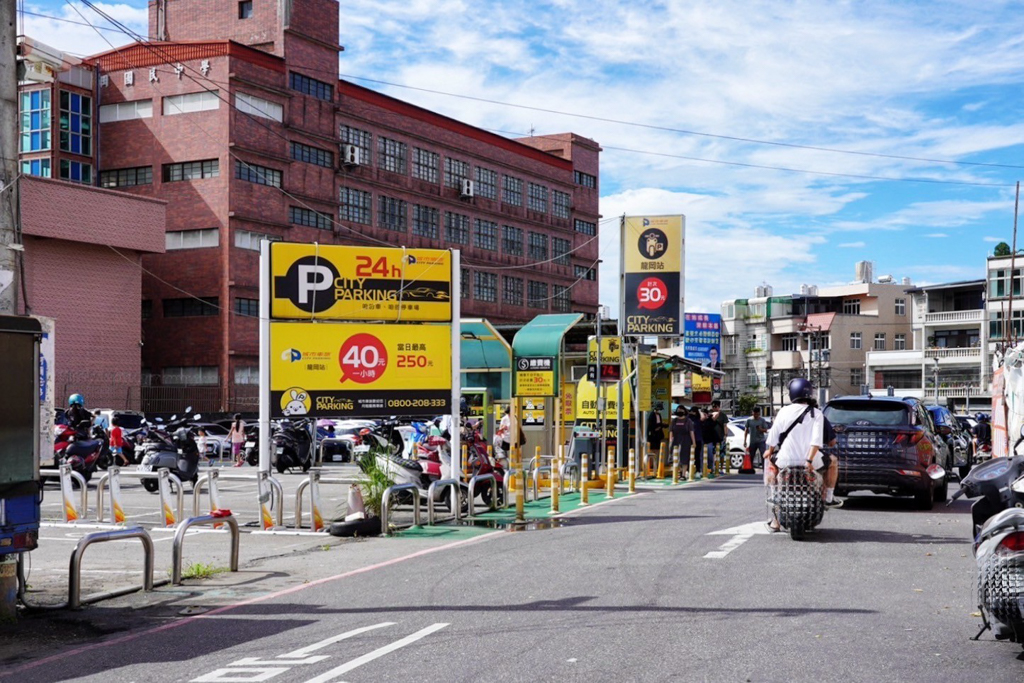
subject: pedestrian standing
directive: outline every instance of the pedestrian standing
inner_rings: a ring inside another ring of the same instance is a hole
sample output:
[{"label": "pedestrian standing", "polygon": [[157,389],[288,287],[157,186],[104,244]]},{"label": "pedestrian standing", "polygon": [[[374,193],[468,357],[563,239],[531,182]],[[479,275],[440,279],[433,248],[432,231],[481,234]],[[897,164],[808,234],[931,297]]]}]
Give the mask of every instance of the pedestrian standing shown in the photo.
[{"label": "pedestrian standing", "polygon": [[727,454],[726,436],[727,432],[728,418],[726,411],[722,410],[719,401],[713,401],[712,406],[712,418],[714,425],[716,444],[716,449],[723,462]]},{"label": "pedestrian standing", "polygon": [[196,441],[198,453],[203,456],[208,458],[208,463],[211,467],[213,464],[213,459],[207,455],[207,435],[205,429],[202,427],[198,427],[197,432]]},{"label": "pedestrian standing", "polygon": [[693,423],[683,406],[678,406],[670,424],[670,453],[679,448],[680,460],[684,479],[686,479],[690,464],[691,454],[695,441],[695,431]]},{"label": "pedestrian standing", "polygon": [[653,469],[652,463],[656,461],[660,452],[661,445],[664,439],[664,424],[661,412],[663,409],[663,403],[657,403],[649,415],[647,423],[647,462],[648,470]]},{"label": "pedestrian standing", "polygon": [[123,453],[124,441],[124,435],[123,430],[120,426],[120,420],[115,416],[112,420],[112,426],[109,432],[109,445],[112,456],[123,466],[127,466],[130,463]]},{"label": "pedestrian standing", "polygon": [[765,440],[768,429],[767,423],[761,416],[761,408],[755,407],[752,412],[752,417],[746,421],[744,433],[744,446],[749,452],[753,467],[763,467],[766,444]]},{"label": "pedestrian standing", "polygon": [[245,423],[241,418],[241,414],[237,413],[233,417],[233,422],[229,432],[229,440],[231,444],[232,452],[232,456],[235,462],[234,467],[240,467],[243,465],[242,452],[242,448],[245,441]]}]

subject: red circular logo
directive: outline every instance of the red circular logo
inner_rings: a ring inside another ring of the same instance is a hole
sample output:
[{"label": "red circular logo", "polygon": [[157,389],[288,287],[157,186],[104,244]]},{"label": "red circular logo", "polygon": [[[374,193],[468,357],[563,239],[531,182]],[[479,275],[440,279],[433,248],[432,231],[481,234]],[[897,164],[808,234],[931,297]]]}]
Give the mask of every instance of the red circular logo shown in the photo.
[{"label": "red circular logo", "polygon": [[339,363],[342,373],[341,382],[349,380],[362,384],[367,384],[377,381],[387,369],[388,357],[384,344],[375,336],[365,333],[360,333],[348,338],[341,347],[339,353]]},{"label": "red circular logo", "polygon": [[658,309],[666,303],[668,296],[668,290],[665,284],[660,278],[654,277],[648,277],[641,282],[637,289],[637,294],[638,308],[653,310]]}]

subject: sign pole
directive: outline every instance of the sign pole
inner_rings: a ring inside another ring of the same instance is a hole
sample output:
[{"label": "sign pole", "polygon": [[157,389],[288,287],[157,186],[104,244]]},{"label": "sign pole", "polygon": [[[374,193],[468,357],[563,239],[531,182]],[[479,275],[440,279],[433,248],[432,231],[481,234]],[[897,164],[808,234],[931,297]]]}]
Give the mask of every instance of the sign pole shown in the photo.
[{"label": "sign pole", "polygon": [[461,452],[461,413],[460,408],[461,398],[461,250],[451,250],[451,257],[452,270],[451,275],[451,339],[451,404],[452,417],[451,438],[451,449],[453,464],[458,460],[458,473],[457,478],[461,481],[465,481],[465,473],[462,466],[462,460],[456,456]]},{"label": "sign pole", "polygon": [[259,417],[258,424],[259,428],[258,447],[259,458],[258,467],[259,471],[269,473],[270,469],[270,450],[271,432],[270,428],[271,398],[270,363],[270,334],[271,288],[270,240],[262,240],[260,244],[260,294],[259,317]]}]

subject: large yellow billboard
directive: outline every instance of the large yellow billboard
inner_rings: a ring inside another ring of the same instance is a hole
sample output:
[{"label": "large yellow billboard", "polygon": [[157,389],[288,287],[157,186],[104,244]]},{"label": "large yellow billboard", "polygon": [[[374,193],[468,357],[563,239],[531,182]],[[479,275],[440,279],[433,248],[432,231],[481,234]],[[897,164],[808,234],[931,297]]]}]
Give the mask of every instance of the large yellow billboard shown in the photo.
[{"label": "large yellow billboard", "polygon": [[621,243],[622,264],[621,287],[622,308],[620,313],[623,326],[620,331],[626,336],[678,336],[682,330],[684,287],[683,273],[685,232],[685,217],[681,215],[667,216],[646,216],[624,217],[622,222]]},{"label": "large yellow billboard", "polygon": [[275,242],[270,245],[271,293],[271,318],[283,319],[378,320],[392,322],[428,321],[449,322],[452,318],[451,252],[444,250],[322,245]]},{"label": "large yellow billboard", "polygon": [[419,415],[434,416],[451,412],[451,326],[421,324],[415,327],[385,324],[272,322],[270,339],[271,379],[271,410],[274,417],[299,417]]}]

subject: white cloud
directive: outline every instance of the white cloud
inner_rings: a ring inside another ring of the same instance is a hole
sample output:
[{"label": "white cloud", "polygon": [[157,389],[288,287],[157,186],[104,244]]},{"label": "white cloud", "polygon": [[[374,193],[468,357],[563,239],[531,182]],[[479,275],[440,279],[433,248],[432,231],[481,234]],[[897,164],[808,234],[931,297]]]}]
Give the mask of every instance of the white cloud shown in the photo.
[{"label": "white cloud", "polygon": [[839,248],[862,248],[866,246],[866,243],[862,241],[854,242],[843,243],[836,245]]},{"label": "white cloud", "polygon": [[933,233],[922,235],[927,238],[947,238],[950,236],[946,233]]},{"label": "white cloud", "polygon": [[[24,34],[62,51],[81,56],[87,56],[110,50],[112,46],[120,46],[134,41],[135,37],[114,26],[95,11],[76,1],[72,7],[63,2],[57,5],[44,5],[30,1],[26,6],[26,10],[55,18],[48,18],[30,15],[24,15]],[[94,2],[98,9],[129,29],[132,34],[144,36],[148,35],[148,11],[145,5],[136,6],[126,3],[112,3]]]},{"label": "white cloud", "polygon": [[1000,237],[986,236],[982,238],[984,242],[995,243],[1003,242],[1006,240]]}]

